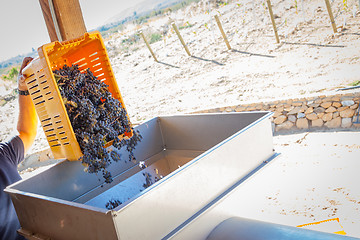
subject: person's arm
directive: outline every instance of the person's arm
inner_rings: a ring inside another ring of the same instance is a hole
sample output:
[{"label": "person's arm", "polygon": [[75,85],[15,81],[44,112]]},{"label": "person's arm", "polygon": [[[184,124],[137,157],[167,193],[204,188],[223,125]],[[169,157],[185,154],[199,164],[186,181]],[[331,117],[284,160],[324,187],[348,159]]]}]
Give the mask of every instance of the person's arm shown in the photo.
[{"label": "person's arm", "polygon": [[[24,145],[24,151],[27,152],[33,143],[36,136],[37,128],[37,115],[34,106],[30,97],[30,95],[19,95],[19,113],[17,125],[17,129],[20,137]],[[19,91],[26,91],[28,90],[27,86],[25,82],[25,78],[22,73],[23,68],[30,62],[34,59],[30,57],[26,57],[23,61],[22,65],[19,72],[18,81],[18,87]]]}]

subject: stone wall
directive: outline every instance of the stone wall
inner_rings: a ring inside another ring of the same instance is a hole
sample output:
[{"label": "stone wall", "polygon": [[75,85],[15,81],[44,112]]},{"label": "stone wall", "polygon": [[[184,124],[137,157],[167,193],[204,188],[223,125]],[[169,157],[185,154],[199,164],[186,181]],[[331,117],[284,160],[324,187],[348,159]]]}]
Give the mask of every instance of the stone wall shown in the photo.
[{"label": "stone wall", "polygon": [[308,129],[313,128],[323,129],[342,128],[360,128],[360,124],[354,123],[357,122],[360,92],[354,92],[343,94],[342,93],[336,94],[312,96],[308,97],[275,101],[265,102],[251,103],[199,111],[195,113],[229,112],[260,111],[269,111],[273,112],[272,120],[275,131],[294,130]]}]

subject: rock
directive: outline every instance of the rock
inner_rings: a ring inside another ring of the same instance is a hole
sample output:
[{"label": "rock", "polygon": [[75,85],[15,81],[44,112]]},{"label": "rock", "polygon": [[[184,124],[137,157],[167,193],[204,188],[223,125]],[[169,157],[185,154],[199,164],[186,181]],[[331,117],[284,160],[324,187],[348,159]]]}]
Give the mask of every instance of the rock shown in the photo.
[{"label": "rock", "polygon": [[349,106],[344,106],[339,108],[338,107],[337,111],[340,112],[345,110],[349,108]]},{"label": "rock", "polygon": [[355,112],[355,110],[351,109],[347,109],[345,110],[340,112],[340,116],[343,118],[350,118],[354,116]]},{"label": "rock", "polygon": [[271,107],[267,104],[266,103],[263,107],[263,110],[268,111],[270,108]]},{"label": "rock", "polygon": [[282,103],[278,103],[276,106],[276,108],[279,108],[284,107],[284,104]]},{"label": "rock", "polygon": [[356,103],[354,105],[350,106],[350,109],[357,109],[359,105]]},{"label": "rock", "polygon": [[354,104],[355,102],[352,100],[345,100],[341,102],[342,106],[350,106]]},{"label": "rock", "polygon": [[256,110],[255,106],[248,106],[246,109],[246,111],[252,111]]},{"label": "rock", "polygon": [[352,118],[342,118],[341,125],[342,128],[350,128],[352,124]]},{"label": "rock", "polygon": [[285,115],[282,115],[278,116],[278,117],[274,119],[274,123],[277,124],[281,124],[287,120],[287,117]]},{"label": "rock", "polygon": [[318,119],[317,114],[315,113],[309,113],[311,114],[306,114],[306,118],[310,120],[314,120]]},{"label": "rock", "polygon": [[341,125],[341,117],[339,117],[332,119],[332,120],[325,123],[324,125],[329,128],[339,128]]},{"label": "rock", "polygon": [[304,112],[309,108],[305,105],[302,105],[300,110],[298,111],[300,112]]},{"label": "rock", "polygon": [[309,126],[308,120],[305,118],[301,118],[297,120],[296,123],[297,128],[302,129],[307,129]]},{"label": "rock", "polygon": [[300,113],[301,107],[298,106],[294,108],[288,113],[289,115],[293,114],[297,114],[299,111]]},{"label": "rock", "polygon": [[245,111],[246,107],[242,106],[237,106],[235,109],[236,112],[240,112]]},{"label": "rock", "polygon": [[312,127],[322,127],[324,123],[322,119],[315,119],[317,120],[313,120],[311,123]]},{"label": "rock", "polygon": [[321,118],[325,115],[324,111],[323,113],[317,113],[317,116],[319,119],[323,119]]},{"label": "rock", "polygon": [[321,113],[325,112],[325,108],[322,107],[318,107],[314,109],[314,112],[317,113]]},{"label": "rock", "polygon": [[338,112],[334,112],[333,115],[333,119],[339,117],[340,115],[340,113]]},{"label": "rock", "polygon": [[325,113],[323,117],[322,116],[322,120],[326,122],[332,120],[333,117],[333,113]]},{"label": "rock", "polygon": [[309,114],[313,112],[314,108],[313,110],[313,107],[309,107],[305,112],[305,114]]},{"label": "rock", "polygon": [[331,106],[329,108],[324,111],[327,113],[332,113],[337,111],[337,109],[335,107]]},{"label": "rock", "polygon": [[294,106],[290,105],[285,105],[284,107],[284,111],[290,112],[290,111],[294,109]]},{"label": "rock", "polygon": [[293,123],[295,123],[297,118],[296,117],[295,115],[288,115],[288,120]]},{"label": "rock", "polygon": [[278,131],[283,130],[287,130],[291,129],[294,125],[295,124],[289,121],[287,121],[281,124],[277,125],[275,130]]},{"label": "rock", "polygon": [[302,106],[303,103],[300,101],[296,101],[292,103],[293,106],[298,107],[298,106]]},{"label": "rock", "polygon": [[308,105],[310,107],[311,107],[315,108],[320,106],[320,103],[313,103]]},{"label": "rock", "polygon": [[305,116],[305,114],[301,112],[297,114],[297,118],[299,119],[300,118],[304,118]]},{"label": "rock", "polygon": [[319,104],[322,103],[322,99],[319,99],[319,98],[315,100],[314,101],[315,104]]},{"label": "rock", "polygon": [[340,101],[340,97],[339,96],[335,96],[331,98],[332,101],[339,102]]},{"label": "rock", "polygon": [[337,108],[341,107],[342,106],[340,102],[333,102],[332,105],[333,106]]},{"label": "rock", "polygon": [[281,114],[282,116],[282,112],[276,112],[278,111],[274,112],[273,118],[276,118],[280,116]]},{"label": "rock", "polygon": [[327,108],[331,106],[332,104],[332,102],[324,102],[320,104],[321,107],[326,109]]}]

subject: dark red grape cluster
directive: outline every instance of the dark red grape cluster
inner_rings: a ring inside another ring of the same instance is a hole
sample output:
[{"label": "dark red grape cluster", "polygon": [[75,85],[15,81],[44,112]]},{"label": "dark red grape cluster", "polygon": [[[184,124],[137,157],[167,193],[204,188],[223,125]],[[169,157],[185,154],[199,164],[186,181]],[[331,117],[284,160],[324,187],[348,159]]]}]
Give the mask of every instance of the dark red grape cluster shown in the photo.
[{"label": "dark red grape cluster", "polygon": [[106,204],[106,208],[109,210],[111,210],[122,204],[122,202],[116,199],[117,200],[109,200]]},{"label": "dark red grape cluster", "polygon": [[87,165],[86,171],[90,173],[96,173],[101,172],[107,184],[113,181],[111,174],[107,169],[111,162],[120,160],[120,156],[115,151],[105,147],[107,143],[112,142],[112,146],[119,150],[120,148],[125,147],[129,154],[129,161],[136,161],[133,152],[137,144],[142,138],[138,131],[133,131],[133,136],[130,138],[123,138],[125,135],[133,130],[129,120],[127,114],[120,101],[112,97],[106,84],[97,79],[89,69],[81,73],[77,65],[68,66],[66,64],[63,68],[54,71],[54,75],[76,137],[82,151],[83,155],[80,159],[82,163]]}]

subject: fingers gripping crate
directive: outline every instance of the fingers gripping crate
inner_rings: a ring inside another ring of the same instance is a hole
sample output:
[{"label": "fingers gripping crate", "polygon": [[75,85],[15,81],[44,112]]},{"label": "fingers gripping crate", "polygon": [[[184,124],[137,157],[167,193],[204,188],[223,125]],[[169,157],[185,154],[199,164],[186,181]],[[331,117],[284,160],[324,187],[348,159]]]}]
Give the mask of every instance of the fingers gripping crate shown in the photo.
[{"label": "fingers gripping crate", "polygon": [[[109,59],[100,32],[96,32],[86,33],[83,37],[63,42],[54,42],[41,46],[38,50],[39,57],[33,60],[22,72],[27,76],[26,82],[28,86],[30,95],[33,102],[49,144],[55,159],[64,158],[71,160],[77,160],[83,155],[77,141],[63,101],[54,76],[53,71],[62,68],[65,64],[69,66],[75,64],[79,65],[80,72],[82,72],[89,68],[98,79],[108,85],[108,88],[114,98],[118,99],[124,109],[125,106],[113,73]],[[127,132],[124,137],[131,137],[133,132]]]}]

